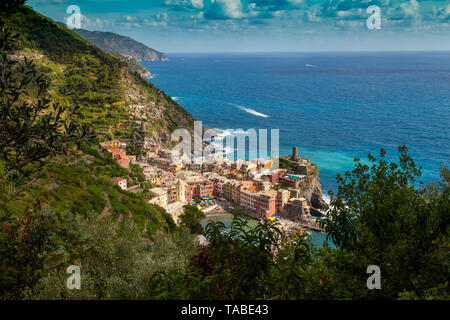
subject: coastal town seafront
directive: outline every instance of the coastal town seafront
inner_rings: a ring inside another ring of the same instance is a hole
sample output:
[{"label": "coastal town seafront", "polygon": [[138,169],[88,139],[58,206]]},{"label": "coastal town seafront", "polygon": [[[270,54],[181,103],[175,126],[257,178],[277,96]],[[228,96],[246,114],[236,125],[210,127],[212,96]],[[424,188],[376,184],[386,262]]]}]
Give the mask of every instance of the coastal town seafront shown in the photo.
[{"label": "coastal town seafront", "polygon": [[204,212],[208,220],[215,217],[230,217],[233,211],[238,208],[246,215],[256,221],[270,220],[279,224],[280,228],[286,231],[306,231],[325,232],[314,219],[321,216],[328,206],[323,198],[317,166],[309,160],[298,155],[298,147],[294,146],[291,155],[278,157],[279,167],[275,168],[273,159],[232,160],[221,156],[216,156],[213,163],[209,161],[185,163],[172,156],[172,150],[150,140],[145,140],[139,147],[141,151],[139,157],[127,154],[127,143],[120,141],[108,141],[101,144],[103,148],[110,152],[119,165],[128,170],[133,166],[139,166],[145,178],[145,183],[135,183],[131,187],[125,177],[115,177],[114,181],[121,189],[133,192],[146,192],[150,195],[148,203],[162,207],[171,216],[176,224],[180,224],[180,217],[184,212],[184,205],[194,205]]}]

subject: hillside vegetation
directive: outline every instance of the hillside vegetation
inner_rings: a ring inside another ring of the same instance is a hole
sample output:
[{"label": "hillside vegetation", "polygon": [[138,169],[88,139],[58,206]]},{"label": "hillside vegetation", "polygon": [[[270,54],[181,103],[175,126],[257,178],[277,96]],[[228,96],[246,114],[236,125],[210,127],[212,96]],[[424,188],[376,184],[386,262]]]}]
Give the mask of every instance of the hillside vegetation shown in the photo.
[{"label": "hillside vegetation", "polygon": [[[131,72],[126,63],[95,46],[78,34],[25,6],[21,6],[17,12],[5,18],[6,25],[14,32],[20,34],[17,46],[16,58],[30,57],[51,80],[52,86],[50,90],[51,98],[55,101],[65,104],[79,105],[81,109],[81,119],[86,123],[90,123],[96,130],[101,138],[119,138],[131,141],[145,135],[161,143],[166,143],[171,132],[177,128],[192,128],[193,117],[162,91],[158,89],[135,73]],[[136,106],[145,106],[137,111]]]},{"label": "hillside vegetation", "polygon": [[[369,163],[363,163],[356,157],[353,170],[337,176],[338,192],[331,194],[331,202],[325,218],[318,220],[335,246],[314,247],[307,232],[287,234],[280,230],[278,224],[266,220],[252,228],[237,207],[230,230],[221,221],[209,222],[204,231],[209,243],[200,246],[195,235],[202,232],[199,223],[204,214],[187,205],[179,227],[163,209],[148,204],[149,193],[129,193],[112,184],[113,177],[126,177],[130,183],[141,182],[146,190],[141,168],[132,165],[130,171],[119,167],[109,152],[99,147],[100,140],[116,137],[131,142],[147,134],[160,143],[176,127],[191,127],[192,117],[166,95],[129,70],[125,63],[94,46],[75,33],[22,5],[17,7],[23,0],[0,2],[0,35],[0,299],[331,299],[449,299],[450,171],[443,167],[441,171],[442,181],[420,186],[421,167],[417,167],[404,145],[398,148],[398,161],[388,163],[384,149],[376,156],[368,155]],[[72,265],[81,267],[81,288],[72,290],[67,287],[67,268]],[[377,266],[382,271],[378,289],[369,288],[368,266]],[[2,25],[2,21],[20,36],[16,38]],[[145,105],[142,113],[132,108],[135,104]]]},{"label": "hillside vegetation", "polygon": [[139,74],[143,78],[147,78],[151,77],[151,73],[147,70],[148,69],[139,63],[142,61],[168,61],[167,57],[163,54],[140,43],[130,38],[109,32],[91,31],[80,29],[74,29],[74,31],[95,45],[127,63],[130,70]]},{"label": "hillside vegetation", "polygon": [[[17,1],[0,12],[0,74],[1,110],[0,207],[0,297],[5,298],[29,297],[38,280],[50,270],[63,271],[66,265],[91,255],[95,261],[100,255],[89,243],[99,234],[102,225],[109,236],[102,234],[98,241],[110,239],[118,251],[122,242],[129,240],[143,255],[148,245],[166,234],[170,238],[182,237],[183,246],[195,247],[193,239],[188,233],[180,236],[171,217],[160,207],[148,204],[149,193],[129,193],[114,185],[113,177],[127,178],[130,184],[141,182],[146,187],[141,170],[132,165],[130,170],[122,169],[113,159],[111,154],[99,146],[99,141],[117,138],[132,145],[148,137],[157,143],[166,143],[171,132],[178,127],[192,128],[193,118],[167,95],[130,70],[126,63],[95,46],[74,32],[36,12],[28,6],[18,4],[24,1]],[[182,265],[184,260],[179,258],[176,266]],[[92,229],[80,230],[83,225]],[[93,266],[103,265],[94,261]]]},{"label": "hillside vegetation", "polygon": [[[171,131],[179,127],[190,128],[193,118],[167,95],[128,69],[126,64],[93,45],[69,29],[39,14],[27,6],[21,6],[17,12],[4,18],[6,25],[15,33],[20,35],[11,59],[21,61],[27,58],[35,63],[37,71],[45,76],[49,81],[48,98],[55,103],[68,106],[74,105],[79,107],[76,121],[86,124],[95,131],[98,141],[117,138],[132,144],[147,137],[159,142],[165,142]],[[66,156],[47,159],[47,163],[40,172],[39,179],[25,196],[19,200],[9,203],[9,210],[19,213],[39,198],[60,213],[69,211],[83,213],[93,210],[99,213],[103,212],[113,215],[116,219],[131,216],[137,224],[152,234],[159,228],[170,226],[170,218],[158,207],[147,204],[143,195],[125,192],[113,186],[112,177],[126,177],[130,182],[143,180],[141,172],[129,172],[116,164],[109,153],[99,149],[98,143],[89,145],[83,144],[71,148]],[[134,112],[133,106],[146,105],[139,114]]]}]

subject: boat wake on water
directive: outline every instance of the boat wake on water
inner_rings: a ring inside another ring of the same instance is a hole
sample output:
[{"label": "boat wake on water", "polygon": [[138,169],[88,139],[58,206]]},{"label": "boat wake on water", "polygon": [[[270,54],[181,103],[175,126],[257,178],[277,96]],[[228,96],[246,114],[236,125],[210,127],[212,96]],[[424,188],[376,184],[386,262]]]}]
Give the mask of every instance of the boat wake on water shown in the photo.
[{"label": "boat wake on water", "polygon": [[230,104],[236,106],[237,108],[255,116],[261,117],[264,118],[269,118],[270,116],[259,112],[250,108],[248,108],[238,105],[234,104]]}]

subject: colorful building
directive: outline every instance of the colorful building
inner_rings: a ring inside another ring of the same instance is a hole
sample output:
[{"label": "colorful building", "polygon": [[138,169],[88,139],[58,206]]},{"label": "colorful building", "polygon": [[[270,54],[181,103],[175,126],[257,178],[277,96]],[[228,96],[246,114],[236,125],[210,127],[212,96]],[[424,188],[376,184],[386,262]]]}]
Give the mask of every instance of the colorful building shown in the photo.
[{"label": "colorful building", "polygon": [[228,181],[228,179],[222,176],[220,176],[212,178],[212,181],[214,185],[214,195],[218,197],[222,197],[224,194],[224,186]]},{"label": "colorful building", "polygon": [[255,212],[258,216],[263,217],[267,217],[277,213],[276,201],[277,197],[277,192],[273,190],[266,191],[266,190],[261,191],[257,191],[256,187],[253,186],[247,189],[240,189],[239,205],[248,210]]},{"label": "colorful building", "polygon": [[196,197],[201,198],[207,196],[213,196],[214,194],[214,183],[201,176],[197,175],[193,175],[195,176],[190,176],[186,178],[185,182],[190,186],[192,191],[193,191],[193,195],[198,196]]},{"label": "colorful building", "polygon": [[148,202],[162,207],[166,206],[169,202],[169,198],[167,190],[166,190],[162,188],[155,188],[148,190],[156,196]]},{"label": "colorful building", "polygon": [[287,173],[287,170],[283,169],[278,169],[271,174],[270,179],[270,180],[273,184],[278,183],[279,179]]},{"label": "colorful building", "polygon": [[289,191],[285,189],[279,189],[277,192],[276,202],[276,206],[277,212],[281,212],[285,207],[289,200],[290,196],[290,191]]},{"label": "colorful building", "polygon": [[256,211],[260,217],[268,217],[274,215],[276,212],[276,201],[277,193],[274,189],[269,191],[260,191],[259,194],[258,198],[256,200]]},{"label": "colorful building", "polygon": [[113,180],[116,185],[117,185],[123,190],[127,189],[127,180],[124,178],[118,177],[114,177]]}]

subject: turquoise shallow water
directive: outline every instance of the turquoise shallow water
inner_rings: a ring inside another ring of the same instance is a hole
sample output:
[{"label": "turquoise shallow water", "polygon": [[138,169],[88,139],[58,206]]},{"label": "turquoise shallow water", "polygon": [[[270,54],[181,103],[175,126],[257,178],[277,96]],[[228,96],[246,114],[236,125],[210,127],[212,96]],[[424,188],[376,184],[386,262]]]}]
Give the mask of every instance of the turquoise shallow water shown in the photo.
[{"label": "turquoise shallow water", "polygon": [[280,150],[282,154],[290,153],[293,145],[299,145],[299,153],[319,165],[321,182],[324,190],[336,190],[336,174],[352,169],[355,155],[365,160],[368,152],[375,153],[384,147],[392,160],[399,145],[406,144],[418,165],[423,166],[423,181],[439,180],[439,166],[449,165],[450,151],[450,52],[399,52],[395,53],[295,53],[245,54],[169,54],[170,62],[154,62],[145,64],[155,76],[150,81],[173,97],[196,118],[203,121],[204,126],[223,129],[255,128],[280,129]]}]

